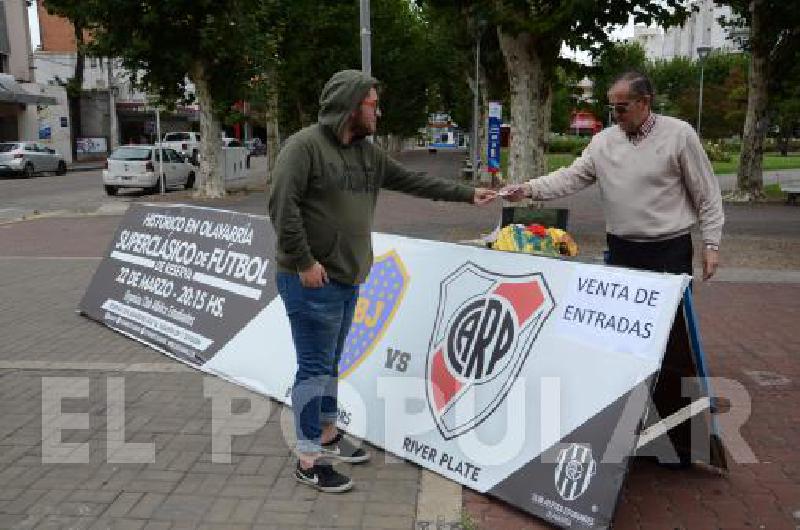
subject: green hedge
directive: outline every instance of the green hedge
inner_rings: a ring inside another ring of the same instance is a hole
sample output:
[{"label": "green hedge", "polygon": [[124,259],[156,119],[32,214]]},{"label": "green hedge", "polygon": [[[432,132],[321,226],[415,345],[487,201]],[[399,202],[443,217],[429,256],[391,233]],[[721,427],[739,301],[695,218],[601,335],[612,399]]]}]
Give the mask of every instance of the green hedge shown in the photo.
[{"label": "green hedge", "polygon": [[[726,149],[733,152],[741,152],[741,138],[728,138],[719,140],[721,142],[725,145]],[[771,153],[775,153],[779,152],[778,141],[774,138],[766,138],[764,144],[764,152]],[[788,152],[796,152],[800,151],[800,138],[789,139]]]},{"label": "green hedge", "polygon": [[548,153],[566,153],[580,155],[587,145],[588,145],[592,137],[587,137],[563,135],[554,135],[550,137],[548,148]]},{"label": "green hedge", "polygon": [[716,142],[711,141],[702,143],[708,157],[711,162],[732,162],[733,154],[723,142]]},{"label": "green hedge", "polygon": [[[554,153],[580,155],[592,138],[587,136],[559,135],[554,134],[550,136],[547,152]],[[735,153],[741,152],[741,139],[737,138],[725,138],[727,139],[712,140],[704,142],[704,146],[711,161],[728,162]],[[779,153],[778,141],[774,138],[766,138],[764,145],[764,153]],[[800,152],[800,139],[790,139],[788,152]]]}]

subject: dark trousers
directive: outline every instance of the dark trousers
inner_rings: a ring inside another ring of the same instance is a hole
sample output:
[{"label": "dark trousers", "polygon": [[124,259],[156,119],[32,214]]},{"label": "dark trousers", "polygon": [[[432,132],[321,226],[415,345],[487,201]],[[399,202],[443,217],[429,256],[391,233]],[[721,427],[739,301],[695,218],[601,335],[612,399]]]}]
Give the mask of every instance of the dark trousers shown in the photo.
[{"label": "dark trousers", "polygon": [[639,242],[629,241],[611,234],[607,234],[607,241],[609,252],[609,264],[657,272],[664,272],[678,274],[683,273],[691,275],[692,271],[693,248],[690,233],[669,240],[650,242]]},{"label": "dark trousers", "polygon": [[[635,242],[626,240],[611,234],[607,234],[609,254],[608,258],[609,264],[650,271],[692,275],[693,250],[691,236],[688,234],[667,240],[652,242]],[[682,377],[696,377],[696,373],[682,303],[678,309],[667,345],[661,371],[656,385],[652,393],[653,400],[660,417],[665,418],[691,402],[691,396],[683,397]],[[691,455],[691,435],[690,422],[686,421],[669,431],[669,437],[676,452],[682,460]],[[660,460],[670,462],[666,454],[663,458],[659,455]]]},{"label": "dark trousers", "polygon": [[298,367],[292,391],[292,401],[297,439],[296,450],[301,453],[311,454],[320,452],[320,439],[323,427],[327,424],[336,424],[338,403],[338,365],[354,313],[359,290],[359,286],[347,285],[332,280],[319,288],[306,288],[301,285],[299,275],[279,272],[276,277],[278,290],[283,300],[290,323]]}]

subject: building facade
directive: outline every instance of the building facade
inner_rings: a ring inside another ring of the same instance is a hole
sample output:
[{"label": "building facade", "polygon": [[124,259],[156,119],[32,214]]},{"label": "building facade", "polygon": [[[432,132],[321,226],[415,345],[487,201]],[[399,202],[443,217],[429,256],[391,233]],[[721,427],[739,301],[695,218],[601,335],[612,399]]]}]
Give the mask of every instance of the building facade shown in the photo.
[{"label": "building facade", "polygon": [[[117,60],[86,56],[84,64],[81,106],[81,132],[78,145],[105,145],[108,152],[119,144],[153,142],[156,138],[156,114],[146,93],[133,85],[129,71],[122,68]],[[61,84],[74,76],[77,51],[74,26],[62,17],[48,14],[43,2],[39,0],[37,7],[41,40],[41,47],[33,53],[33,59],[36,81],[51,86]],[[173,131],[197,130],[199,123],[199,113],[196,106],[183,106],[172,112],[162,112],[160,116],[162,134]],[[96,158],[108,153],[82,153],[83,158]],[[187,92],[193,92],[193,86],[189,82]]]},{"label": "building facade", "polygon": [[49,87],[36,84],[31,56],[30,32],[26,0],[1,0],[0,5],[0,141],[36,140],[66,155],[65,147],[69,148],[68,137],[65,144],[61,125],[66,114],[66,93],[62,87]]},{"label": "building facade", "polygon": [[628,42],[638,42],[644,50],[647,58],[651,60],[668,60],[678,57],[685,57],[694,60],[698,58],[698,47],[709,47],[715,51],[731,53],[742,51],[739,46],[730,36],[727,29],[720,24],[720,19],[729,19],[733,16],[730,7],[717,5],[713,0],[700,0],[694,3],[696,9],[682,26],[669,28],[665,31],[660,28],[654,28],[638,26],[634,28],[634,35]]}]

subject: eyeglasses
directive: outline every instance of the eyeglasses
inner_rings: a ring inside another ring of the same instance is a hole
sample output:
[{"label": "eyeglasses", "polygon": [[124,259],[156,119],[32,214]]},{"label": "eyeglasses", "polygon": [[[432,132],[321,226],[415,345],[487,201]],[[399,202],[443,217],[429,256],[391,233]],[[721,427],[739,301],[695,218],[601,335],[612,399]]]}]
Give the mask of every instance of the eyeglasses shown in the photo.
[{"label": "eyeglasses", "polygon": [[627,112],[629,106],[633,103],[630,101],[626,102],[607,105],[608,110],[614,112],[618,114],[623,114]]},{"label": "eyeglasses", "polygon": [[365,106],[372,107],[376,112],[380,112],[380,109],[378,100],[374,100],[365,100],[360,103]]}]

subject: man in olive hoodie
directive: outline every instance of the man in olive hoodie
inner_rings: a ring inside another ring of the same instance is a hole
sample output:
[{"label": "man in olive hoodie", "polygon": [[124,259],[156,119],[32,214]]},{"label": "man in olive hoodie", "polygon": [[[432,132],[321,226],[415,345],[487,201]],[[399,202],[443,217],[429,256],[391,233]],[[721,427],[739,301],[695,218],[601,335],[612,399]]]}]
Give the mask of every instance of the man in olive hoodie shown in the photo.
[{"label": "man in olive hoodie", "polygon": [[359,71],[345,70],[334,74],[322,89],[317,123],[301,130],[289,138],[277,158],[268,210],[277,236],[277,285],[290,321],[298,365],[292,393],[298,460],[295,476],[298,481],[327,492],[348,491],[353,482],[329,465],[332,460],[358,463],[367,461],[370,455],[339,433],[336,426],[337,410],[338,363],[353,316],[359,285],[367,278],[373,259],[371,236],[375,209],[379,190],[385,188],[433,199],[482,204],[490,203],[496,196],[491,190],[466,186],[453,181],[427,177],[406,169],[365,138],[375,133],[380,111],[378,105],[377,80]]}]

